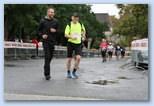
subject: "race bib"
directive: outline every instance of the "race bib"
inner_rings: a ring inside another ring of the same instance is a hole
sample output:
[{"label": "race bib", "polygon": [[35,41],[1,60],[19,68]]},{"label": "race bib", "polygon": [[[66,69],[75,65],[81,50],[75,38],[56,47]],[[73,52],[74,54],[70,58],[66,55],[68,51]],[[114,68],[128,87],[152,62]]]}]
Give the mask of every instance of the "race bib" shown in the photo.
[{"label": "race bib", "polygon": [[80,39],[81,37],[81,35],[77,33],[73,33],[72,35],[74,39],[75,38]]}]

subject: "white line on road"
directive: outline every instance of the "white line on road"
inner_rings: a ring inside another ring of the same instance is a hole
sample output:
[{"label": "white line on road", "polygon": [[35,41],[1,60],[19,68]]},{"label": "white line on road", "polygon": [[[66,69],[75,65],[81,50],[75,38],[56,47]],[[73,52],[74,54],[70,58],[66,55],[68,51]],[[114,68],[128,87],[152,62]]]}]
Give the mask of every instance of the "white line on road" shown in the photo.
[{"label": "white line on road", "polygon": [[38,95],[24,94],[10,94],[6,93],[4,94],[4,98],[7,102],[7,100],[99,100],[101,99],[91,98],[86,98],[76,97],[72,97],[58,96],[48,96]]}]

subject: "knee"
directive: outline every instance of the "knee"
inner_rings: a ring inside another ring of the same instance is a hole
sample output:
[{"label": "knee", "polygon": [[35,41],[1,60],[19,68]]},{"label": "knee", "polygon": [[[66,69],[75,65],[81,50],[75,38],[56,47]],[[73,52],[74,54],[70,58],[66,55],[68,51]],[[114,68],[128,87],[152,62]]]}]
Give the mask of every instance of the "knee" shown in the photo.
[{"label": "knee", "polygon": [[70,63],[71,63],[72,59],[73,58],[68,58],[67,62]]},{"label": "knee", "polygon": [[80,55],[77,55],[76,58],[77,61],[80,61],[81,57]]}]

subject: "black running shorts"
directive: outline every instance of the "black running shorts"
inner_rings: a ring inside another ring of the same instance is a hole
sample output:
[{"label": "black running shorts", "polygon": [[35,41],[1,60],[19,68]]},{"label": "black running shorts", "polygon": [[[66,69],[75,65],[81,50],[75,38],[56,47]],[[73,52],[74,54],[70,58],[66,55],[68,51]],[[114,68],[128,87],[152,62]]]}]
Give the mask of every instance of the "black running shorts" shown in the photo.
[{"label": "black running shorts", "polygon": [[67,45],[67,57],[68,57],[72,58],[73,56],[73,52],[75,52],[75,55],[80,55],[80,57],[82,52],[81,45],[82,44],[75,44],[68,42]]}]

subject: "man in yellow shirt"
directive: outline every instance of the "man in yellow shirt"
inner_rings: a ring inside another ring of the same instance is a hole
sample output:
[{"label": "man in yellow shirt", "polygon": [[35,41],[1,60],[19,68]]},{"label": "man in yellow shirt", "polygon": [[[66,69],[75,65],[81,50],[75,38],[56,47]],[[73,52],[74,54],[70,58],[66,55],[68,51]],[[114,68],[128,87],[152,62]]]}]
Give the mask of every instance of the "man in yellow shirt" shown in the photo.
[{"label": "man in yellow shirt", "polygon": [[[65,37],[68,38],[67,51],[67,58],[68,56],[67,63],[67,77],[70,78],[78,78],[77,74],[76,73],[77,69],[79,66],[80,61],[81,57],[81,54],[82,50],[81,52],[82,38],[84,41],[85,37],[85,32],[86,34],[85,28],[83,24],[79,22],[79,15],[76,13],[74,13],[71,18],[73,20],[70,23],[70,25],[67,25],[65,29]],[[72,63],[73,52],[75,52],[75,59],[73,72],[71,74],[71,61]]]}]

